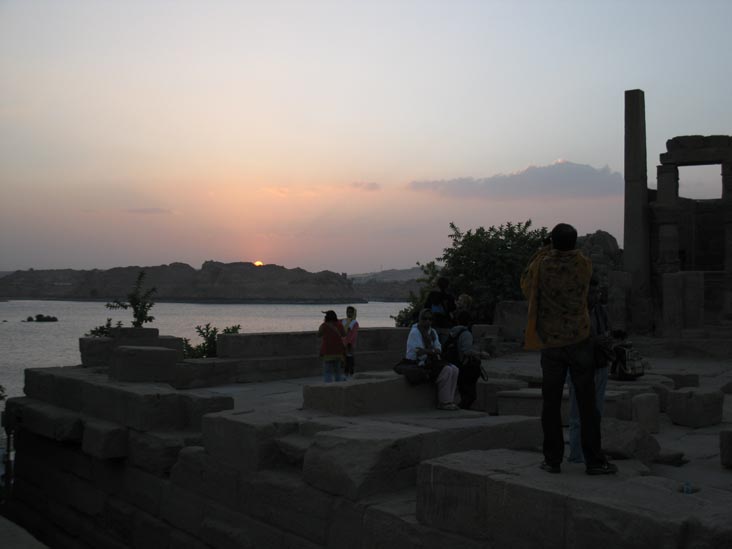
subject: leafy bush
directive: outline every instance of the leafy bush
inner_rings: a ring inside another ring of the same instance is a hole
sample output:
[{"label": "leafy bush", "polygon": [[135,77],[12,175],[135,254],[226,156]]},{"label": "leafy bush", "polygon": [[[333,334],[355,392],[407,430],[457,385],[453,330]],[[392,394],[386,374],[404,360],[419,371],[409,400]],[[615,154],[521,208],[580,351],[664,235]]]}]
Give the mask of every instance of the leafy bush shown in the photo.
[{"label": "leafy bush", "polygon": [[142,287],[145,276],[145,271],[141,270],[138,275],[136,282],[132,290],[127,296],[128,302],[123,302],[118,300],[105,304],[108,309],[126,309],[131,308],[133,313],[133,319],[132,326],[137,328],[141,327],[146,323],[152,322],[155,318],[148,314],[151,309],[154,305],[152,298],[153,294],[157,291],[155,287],[143,291]]},{"label": "leafy bush", "polygon": [[505,300],[522,300],[523,296],[520,287],[520,276],[531,257],[549,234],[547,228],[531,229],[531,219],[527,221],[483,228],[463,232],[454,223],[450,223],[452,245],[436,261],[444,264],[441,270],[434,261],[421,266],[425,276],[419,280],[424,284],[419,295],[410,295],[409,306],[394,316],[397,326],[407,326],[412,323],[425,303],[427,294],[435,285],[436,280],[440,275],[450,280],[449,291],[455,296],[465,293],[473,297],[472,312],[474,321],[478,323],[492,323],[496,303]]},{"label": "leafy bush", "polygon": [[[204,326],[195,326],[196,331],[204,342],[192,347],[189,339],[184,338],[184,358],[204,358],[217,356],[217,345],[216,338],[219,333],[218,328],[213,327],[208,323]],[[240,332],[241,325],[235,325],[224,328],[221,333],[226,334],[235,334]]]},{"label": "leafy bush", "polygon": [[[111,337],[112,322],[112,318],[107,318],[106,323],[103,325],[98,326],[90,330],[85,336],[104,337]],[[123,322],[119,321],[116,323],[116,327],[121,327]]]}]

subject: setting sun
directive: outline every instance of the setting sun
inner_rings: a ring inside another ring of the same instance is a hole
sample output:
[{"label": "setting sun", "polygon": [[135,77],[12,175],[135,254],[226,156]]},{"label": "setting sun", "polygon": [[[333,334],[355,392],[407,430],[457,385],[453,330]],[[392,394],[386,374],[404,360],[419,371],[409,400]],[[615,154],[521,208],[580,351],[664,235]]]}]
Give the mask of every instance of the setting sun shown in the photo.
[{"label": "setting sun", "polygon": [[254,265],[258,267],[262,266],[265,264],[262,261],[258,260],[254,262]]}]

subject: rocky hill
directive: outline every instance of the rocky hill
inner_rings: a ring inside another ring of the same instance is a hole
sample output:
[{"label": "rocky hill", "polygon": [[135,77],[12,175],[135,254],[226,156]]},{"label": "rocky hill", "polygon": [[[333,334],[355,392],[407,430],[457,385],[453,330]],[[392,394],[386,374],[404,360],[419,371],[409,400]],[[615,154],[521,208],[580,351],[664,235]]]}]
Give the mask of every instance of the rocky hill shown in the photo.
[{"label": "rocky hill", "polygon": [[[344,275],[328,271],[311,273],[299,268],[291,269],[276,265],[255,266],[251,263],[223,263],[207,260],[199,271],[184,262],[143,268],[146,272],[145,287],[157,287],[156,300],[163,301],[210,302],[354,302],[362,301],[361,295],[354,291],[353,283]],[[133,286],[141,267],[134,266],[99,270],[33,270],[17,271],[0,278],[0,299],[92,299],[107,300],[124,298]]]}]

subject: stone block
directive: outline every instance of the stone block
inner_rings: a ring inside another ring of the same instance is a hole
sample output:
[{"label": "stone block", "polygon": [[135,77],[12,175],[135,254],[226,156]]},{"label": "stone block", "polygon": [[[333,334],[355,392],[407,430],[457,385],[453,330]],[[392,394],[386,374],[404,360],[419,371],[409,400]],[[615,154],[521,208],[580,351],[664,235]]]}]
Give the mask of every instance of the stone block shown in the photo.
[{"label": "stone block", "polygon": [[604,452],[615,459],[636,459],[646,464],[653,462],[658,456],[660,452],[660,446],[657,440],[645,429],[638,423],[603,416],[601,424],[602,446]]},{"label": "stone block", "polygon": [[169,541],[169,549],[210,549],[211,546],[188,534],[179,530],[171,529]]},{"label": "stone block", "polygon": [[106,495],[92,483],[86,480],[78,478],[71,474],[61,473],[59,476],[60,483],[56,488],[60,490],[54,496],[57,500],[66,502],[72,507],[82,513],[91,517],[101,516],[103,513]]},{"label": "stone block", "polygon": [[732,380],[731,380],[727,382],[719,389],[725,394],[732,394]]},{"label": "stone block", "polygon": [[137,512],[134,519],[132,534],[132,546],[136,549],[157,549],[169,547],[171,530],[170,526],[164,522],[144,512]]},{"label": "stone block", "polygon": [[518,450],[536,450],[541,443],[542,437],[541,423],[539,418],[519,416],[496,416],[473,415],[466,417],[458,417],[449,420],[449,426],[444,425],[444,418],[426,419],[412,419],[408,424],[434,430],[425,434],[423,438],[421,460],[456,452],[471,450],[487,450],[499,448],[506,448]]},{"label": "stone block", "polygon": [[436,404],[436,392],[435,385],[430,383],[411,387],[404,377],[396,374],[386,373],[383,378],[354,379],[349,381],[336,383],[320,383],[303,386],[303,409],[317,410],[343,416],[353,416],[400,411],[411,411],[417,409],[433,409]]},{"label": "stone block", "polygon": [[732,430],[723,430],[719,432],[720,450],[720,459],[722,467],[732,468]]},{"label": "stone block", "polygon": [[128,544],[132,546],[132,535],[134,528],[136,514],[144,512],[129,504],[115,497],[108,497],[105,503],[103,525],[109,531],[116,537]]},{"label": "stone block", "polygon": [[114,342],[113,347],[128,346],[157,346],[159,335],[159,330],[155,328],[115,327],[110,330],[110,335]]},{"label": "stone block", "polygon": [[109,370],[110,379],[118,381],[131,382],[170,382],[174,380],[177,355],[175,350],[162,347],[130,346],[121,346],[115,348],[112,354]]},{"label": "stone block", "polygon": [[134,467],[126,467],[124,473],[124,481],[122,490],[119,497],[126,502],[131,504],[154,516],[159,516],[164,492],[167,489],[169,482],[159,477],[146,472]]},{"label": "stone block", "polygon": [[174,350],[176,353],[176,362],[184,361],[184,342],[183,338],[173,336],[163,335],[158,337],[155,346],[162,347]]},{"label": "stone block", "polygon": [[679,425],[696,428],[716,425],[721,423],[723,415],[724,393],[717,390],[712,390],[689,388],[685,388],[672,391],[668,394],[667,412],[672,422]]},{"label": "stone block", "polygon": [[363,547],[397,547],[401,549],[441,549],[448,548],[477,549],[486,547],[481,542],[421,524],[416,519],[416,496],[411,490],[408,494],[393,496],[369,506],[366,510],[363,520],[363,533],[360,539]]},{"label": "stone block", "polygon": [[234,383],[237,377],[239,359],[202,358],[200,359],[187,359],[176,364],[174,374],[174,378],[171,385],[177,389],[187,389],[203,387],[209,387]]},{"label": "stone block", "polygon": [[109,364],[113,347],[113,339],[109,337],[81,337],[79,340],[79,348],[81,356],[81,362],[83,367],[103,367]]},{"label": "stone block", "polygon": [[90,418],[85,418],[82,439],[82,451],[87,454],[100,459],[120,458],[128,456],[128,429],[117,424],[96,419]]},{"label": "stone block", "polygon": [[[537,417],[541,416],[543,401],[540,388],[526,388],[497,392],[498,410],[500,415],[521,415]],[[631,419],[631,396],[622,391],[614,391],[608,390],[605,395],[604,412],[604,417],[619,417],[625,419]],[[563,424],[568,425],[569,409],[569,392],[565,388],[563,395],[561,411]]]},{"label": "stone block", "polygon": [[35,434],[57,441],[80,441],[82,434],[82,424],[80,416],[77,412],[72,411],[26,397],[9,398],[6,402],[4,417],[5,424],[14,430],[25,429]]},{"label": "stone block", "polygon": [[51,522],[63,530],[69,535],[73,537],[77,537],[81,534],[85,520],[89,520],[76,510],[68,505],[50,498],[47,502],[47,515]]},{"label": "stone block", "polygon": [[107,379],[106,373],[102,375],[96,374],[97,368],[65,367],[54,367],[52,368],[31,368],[24,371],[25,382],[24,389],[26,396],[51,404],[74,411],[80,411],[82,407],[82,393],[84,385],[91,379]]},{"label": "stone block", "polygon": [[178,431],[168,432],[157,431],[153,432],[140,432],[132,430],[129,436],[129,463],[138,468],[158,476],[165,476],[169,474],[178,457],[179,452],[189,443],[193,444],[200,443],[200,436],[196,433],[187,433]]},{"label": "stone block", "polygon": [[163,494],[163,498],[161,502],[161,508],[160,517],[174,527],[196,537],[201,537],[201,524],[203,520],[203,512],[205,500],[179,486],[173,484],[167,483]]},{"label": "stone block", "polygon": [[539,469],[540,455],[502,450],[448,455],[424,462],[419,467],[417,483],[417,519],[423,524],[478,539],[492,547],[675,547],[693,528],[695,544],[706,547],[724,546],[732,532],[728,508],[732,500],[732,494],[710,488],[691,497],[678,491],[678,482],[656,477],[629,476],[624,471],[612,478],[592,478],[582,474],[549,475]]},{"label": "stone block", "polygon": [[235,509],[239,501],[239,471],[220,462],[209,456],[202,446],[191,446],[181,449],[178,455],[178,459],[171,471],[170,482],[188,491],[210,499]]},{"label": "stone block", "polygon": [[640,394],[632,397],[632,420],[641,425],[644,429],[650,433],[658,433],[660,429],[659,422],[660,409],[659,398],[657,394]]},{"label": "stone block", "polygon": [[247,472],[272,467],[284,460],[277,448],[276,439],[297,430],[297,421],[284,417],[279,417],[263,412],[239,411],[227,411],[209,414],[203,417],[203,445],[212,457],[237,470]]},{"label": "stone block", "polygon": [[194,430],[200,430],[202,425],[202,419],[204,415],[211,413],[234,409],[234,401],[233,397],[217,393],[203,389],[199,389],[184,392],[180,396],[185,416],[185,423],[186,427]]},{"label": "stone block", "polygon": [[498,392],[502,391],[523,389],[529,386],[528,382],[523,380],[506,378],[489,378],[486,382],[479,378],[476,388],[477,397],[472,409],[481,410],[494,415],[499,414],[498,401]]},{"label": "stone block", "polygon": [[527,320],[528,305],[526,301],[501,301],[496,306],[494,314],[494,324],[501,326],[501,334],[504,339],[509,340],[523,341]]},{"label": "stone block", "polygon": [[182,399],[182,395],[168,386],[148,383],[132,384],[96,380],[82,385],[82,414],[124,425],[139,431],[186,428],[189,420]]},{"label": "stone block", "polygon": [[314,549],[315,544],[307,544],[301,539],[299,544],[293,540],[288,544],[286,540],[287,535],[281,531],[241,513],[236,512],[214,504],[209,504],[205,506],[203,519],[201,525],[201,537],[214,547],[228,548],[232,549],[242,547],[284,549],[288,547]]},{"label": "stone block", "polygon": [[299,473],[285,470],[263,471],[255,475],[242,478],[240,491],[241,499],[238,509],[246,514],[274,527],[321,545],[326,545],[329,529],[333,521],[338,519],[334,511],[337,501],[336,497],[314,488],[304,481]]},{"label": "stone block", "polygon": [[664,371],[662,375],[674,381],[674,389],[679,389],[689,387],[699,387],[699,374],[695,373],[681,372],[672,372]]},{"label": "stone block", "polygon": [[303,478],[309,484],[328,493],[345,496],[353,501],[380,492],[391,491],[413,485],[416,473],[416,467],[421,457],[424,436],[435,430],[422,427],[383,422],[361,423],[348,428],[318,433],[305,456],[303,467]]}]

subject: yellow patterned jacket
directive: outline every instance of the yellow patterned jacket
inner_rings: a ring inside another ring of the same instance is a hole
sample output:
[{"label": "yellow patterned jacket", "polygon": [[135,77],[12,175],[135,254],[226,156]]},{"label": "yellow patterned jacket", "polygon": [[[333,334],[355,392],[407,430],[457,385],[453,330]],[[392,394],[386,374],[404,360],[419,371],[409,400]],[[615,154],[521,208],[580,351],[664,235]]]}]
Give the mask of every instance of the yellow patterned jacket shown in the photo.
[{"label": "yellow patterned jacket", "polygon": [[587,297],[592,271],[592,262],[578,250],[560,251],[545,247],[535,254],[521,277],[521,288],[528,301],[528,318],[525,336],[525,348],[531,350],[562,346],[579,342],[587,338],[590,333],[590,322],[587,306]]}]

